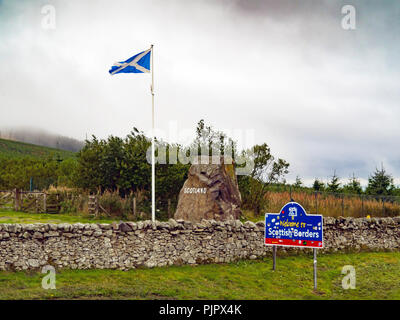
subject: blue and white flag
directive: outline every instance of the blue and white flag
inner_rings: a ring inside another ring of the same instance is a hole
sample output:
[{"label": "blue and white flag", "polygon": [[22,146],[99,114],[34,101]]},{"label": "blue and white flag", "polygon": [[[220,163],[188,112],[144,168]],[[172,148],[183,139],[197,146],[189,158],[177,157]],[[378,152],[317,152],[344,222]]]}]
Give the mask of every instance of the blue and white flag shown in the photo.
[{"label": "blue and white flag", "polygon": [[151,48],[147,50],[133,56],[125,61],[121,62],[116,62],[108,72],[112,75],[119,73],[150,73],[150,61],[152,50]]}]

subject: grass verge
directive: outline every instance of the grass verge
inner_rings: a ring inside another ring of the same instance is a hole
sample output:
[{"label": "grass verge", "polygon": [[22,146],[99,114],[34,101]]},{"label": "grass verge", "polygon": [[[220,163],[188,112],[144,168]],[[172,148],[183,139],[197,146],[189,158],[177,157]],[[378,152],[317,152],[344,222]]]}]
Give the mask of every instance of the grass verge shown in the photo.
[{"label": "grass verge", "polygon": [[[271,270],[272,259],[248,261],[226,264],[216,264],[193,266],[177,266],[149,269],[136,269],[128,271],[110,270],[64,270],[56,272],[56,290],[44,290],[41,286],[42,279],[45,275],[38,272],[0,272],[0,299],[259,299],[263,300],[274,299],[400,299],[400,252],[383,252],[381,253],[322,254],[318,258],[318,292],[313,292],[313,267],[311,255],[278,257],[276,271]],[[341,272],[344,265],[353,265],[356,271],[356,289],[343,290],[342,285],[343,276]]]},{"label": "grass verge", "polygon": [[0,223],[6,223],[10,224],[15,223],[27,224],[36,223],[79,223],[108,223],[117,222],[121,220],[120,218],[113,219],[111,218],[96,218],[86,215],[77,213],[59,214],[28,213],[11,211],[0,211]]}]

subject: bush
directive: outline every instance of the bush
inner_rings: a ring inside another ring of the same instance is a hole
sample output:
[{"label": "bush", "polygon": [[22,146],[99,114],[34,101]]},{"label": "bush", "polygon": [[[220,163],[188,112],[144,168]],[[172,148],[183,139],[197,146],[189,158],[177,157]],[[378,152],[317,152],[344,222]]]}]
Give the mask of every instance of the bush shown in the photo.
[{"label": "bush", "polygon": [[100,196],[99,197],[99,205],[106,210],[109,215],[122,216],[124,212],[123,211],[123,207],[119,192],[115,191],[114,192],[106,191]]}]

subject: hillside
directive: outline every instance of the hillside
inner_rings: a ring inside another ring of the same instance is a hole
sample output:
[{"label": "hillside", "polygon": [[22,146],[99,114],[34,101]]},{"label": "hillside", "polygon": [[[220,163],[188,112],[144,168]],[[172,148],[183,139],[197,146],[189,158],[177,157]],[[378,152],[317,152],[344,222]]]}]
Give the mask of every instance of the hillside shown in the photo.
[{"label": "hillside", "polygon": [[79,151],[84,145],[84,142],[80,141],[76,139],[64,136],[46,131],[42,129],[31,127],[16,127],[12,128],[1,128],[0,133],[0,139],[4,139],[42,146],[75,152]]},{"label": "hillside", "polygon": [[63,159],[74,157],[75,153],[74,152],[57,149],[20,142],[3,139],[0,139],[0,158],[19,158],[30,157],[42,159],[49,157],[55,157],[59,156],[62,160]]}]

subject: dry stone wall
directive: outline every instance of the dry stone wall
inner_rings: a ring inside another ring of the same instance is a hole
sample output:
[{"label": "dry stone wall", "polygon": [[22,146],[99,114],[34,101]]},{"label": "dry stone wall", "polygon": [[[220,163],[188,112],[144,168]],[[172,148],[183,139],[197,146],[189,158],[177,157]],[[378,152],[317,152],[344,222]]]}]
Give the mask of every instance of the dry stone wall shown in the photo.
[{"label": "dry stone wall", "polygon": [[[127,270],[141,266],[150,267],[172,265],[230,262],[240,259],[256,259],[270,254],[271,248],[263,245],[264,229],[264,222],[241,222],[237,220],[221,222],[210,220],[204,220],[200,223],[192,223],[187,221],[171,219],[167,222],[157,222],[146,221],[134,223],[102,224],[0,224],[0,270],[17,270],[38,269],[45,265],[53,265],[56,269],[67,268],[77,269],[106,268]],[[324,248],[320,252],[337,251],[341,252],[367,250],[377,251],[382,250],[400,250],[400,217],[394,218],[374,218],[370,219],[358,218],[324,218]],[[297,253],[305,249],[279,248],[278,252]]]}]

